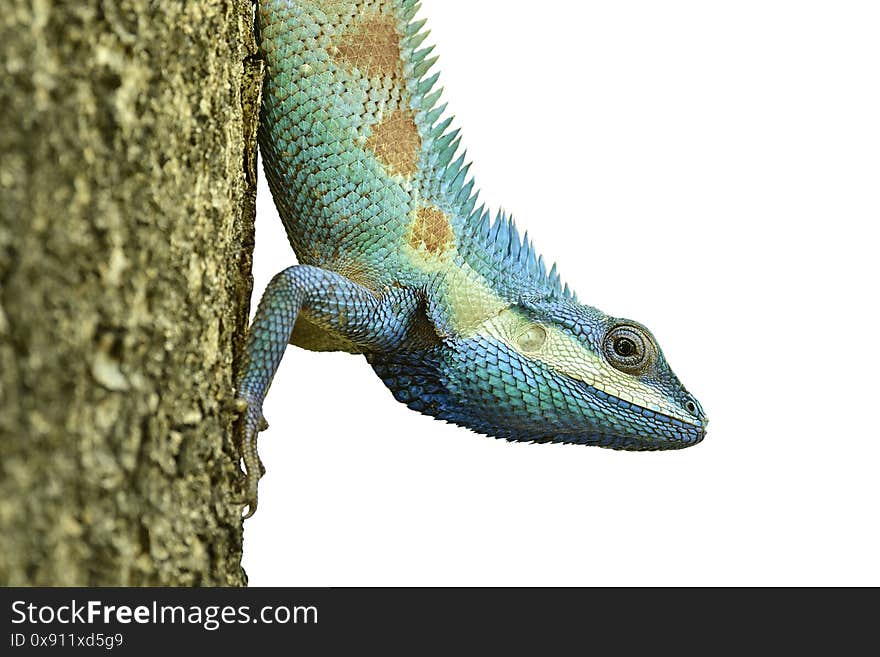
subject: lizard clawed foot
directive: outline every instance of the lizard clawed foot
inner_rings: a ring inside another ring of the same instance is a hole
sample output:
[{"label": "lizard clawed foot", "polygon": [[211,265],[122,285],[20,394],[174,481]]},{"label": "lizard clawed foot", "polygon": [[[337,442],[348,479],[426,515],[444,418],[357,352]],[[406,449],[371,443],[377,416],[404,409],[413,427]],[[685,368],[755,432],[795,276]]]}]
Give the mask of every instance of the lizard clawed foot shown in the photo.
[{"label": "lizard clawed foot", "polygon": [[265,471],[257,450],[257,440],[259,432],[268,428],[268,424],[263,416],[260,405],[242,398],[235,401],[236,408],[241,410],[244,414],[242,425],[243,431],[239,448],[239,453],[245,468],[243,487],[243,495],[240,503],[247,505],[248,509],[243,519],[250,518],[256,512],[258,499],[258,484]]}]

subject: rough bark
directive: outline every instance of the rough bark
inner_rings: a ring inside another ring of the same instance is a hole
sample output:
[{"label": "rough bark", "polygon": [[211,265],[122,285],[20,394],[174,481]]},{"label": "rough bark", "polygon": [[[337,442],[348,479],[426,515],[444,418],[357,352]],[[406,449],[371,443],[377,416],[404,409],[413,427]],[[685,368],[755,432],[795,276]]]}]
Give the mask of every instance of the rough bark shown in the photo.
[{"label": "rough bark", "polygon": [[235,503],[238,465],[233,442],[232,375],[247,319],[255,190],[255,131],[259,84],[249,0],[13,0],[0,13],[0,121],[0,582],[4,585],[240,585],[246,581],[240,565],[242,537],[241,506]]}]

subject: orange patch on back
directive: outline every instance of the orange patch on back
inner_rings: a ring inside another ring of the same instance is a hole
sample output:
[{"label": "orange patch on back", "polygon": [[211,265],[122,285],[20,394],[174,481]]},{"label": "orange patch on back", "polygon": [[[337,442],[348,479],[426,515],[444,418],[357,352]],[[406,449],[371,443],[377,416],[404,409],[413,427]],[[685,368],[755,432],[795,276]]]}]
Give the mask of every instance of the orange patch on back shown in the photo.
[{"label": "orange patch on back", "polygon": [[350,67],[355,67],[370,77],[384,74],[395,76],[401,69],[401,58],[399,46],[400,37],[393,17],[381,15],[370,15],[357,23],[353,31],[343,34],[335,44],[336,48],[335,58],[340,60]]},{"label": "orange patch on back", "polygon": [[454,244],[454,233],[447,217],[442,211],[434,206],[425,206],[419,208],[410,227],[409,238],[409,245],[418,250],[422,245],[429,253],[436,254],[442,253]]},{"label": "orange patch on back", "polygon": [[372,132],[366,142],[366,147],[373,151],[377,158],[391,175],[399,174],[409,178],[417,172],[418,160],[421,147],[421,140],[412,110],[406,109],[393,112],[372,128]]}]

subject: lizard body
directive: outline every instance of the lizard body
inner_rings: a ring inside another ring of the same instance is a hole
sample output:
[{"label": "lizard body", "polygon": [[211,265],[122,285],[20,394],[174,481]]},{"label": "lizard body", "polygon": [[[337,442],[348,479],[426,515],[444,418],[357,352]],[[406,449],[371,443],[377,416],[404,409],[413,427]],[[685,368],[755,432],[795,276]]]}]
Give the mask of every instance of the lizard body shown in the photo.
[{"label": "lizard body", "polygon": [[707,421],[701,407],[673,374],[651,333],[637,322],[614,318],[580,303],[553,267],[549,269],[508,216],[479,207],[458,134],[444,115],[430,48],[424,48],[424,21],[414,19],[418,4],[413,0],[260,0],[257,18],[262,52],[267,64],[259,136],[266,177],[299,264],[278,274],[267,287],[249,332],[247,354],[237,392],[245,408],[242,443],[250,516],[256,508],[257,482],[262,472],[255,441],[262,422],[262,403],[288,342],[309,349],[362,353],[397,399],[415,410],[489,435],[514,440],[592,444],[627,450],[673,449],[695,444],[704,438]]}]

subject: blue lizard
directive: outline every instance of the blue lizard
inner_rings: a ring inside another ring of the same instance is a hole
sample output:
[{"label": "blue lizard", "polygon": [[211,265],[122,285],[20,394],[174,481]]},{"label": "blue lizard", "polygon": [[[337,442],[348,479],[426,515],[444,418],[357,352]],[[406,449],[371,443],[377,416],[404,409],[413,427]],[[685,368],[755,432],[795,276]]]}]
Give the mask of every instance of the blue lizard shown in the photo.
[{"label": "blue lizard", "polygon": [[267,65],[259,138],[266,176],[290,242],[300,263],[277,274],[266,290],[249,331],[246,359],[236,391],[244,414],[241,451],[247,472],[246,497],[249,517],[256,509],[258,480],[264,471],[257,452],[257,435],[263,425],[262,403],[288,343],[312,350],[338,350],[363,354],[397,399],[417,411],[496,437],[519,441],[577,443],[627,450],[677,449],[696,444],[705,436],[707,420],[702,408],[672,372],[652,334],[638,322],[612,317],[578,302],[575,293],[561,283],[555,264],[549,271],[529,240],[503,212],[494,218],[478,201],[457,133],[441,104],[431,47],[421,47],[427,35],[415,0],[260,0],[257,18],[261,49]]}]

